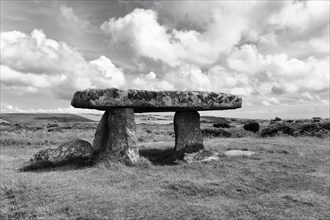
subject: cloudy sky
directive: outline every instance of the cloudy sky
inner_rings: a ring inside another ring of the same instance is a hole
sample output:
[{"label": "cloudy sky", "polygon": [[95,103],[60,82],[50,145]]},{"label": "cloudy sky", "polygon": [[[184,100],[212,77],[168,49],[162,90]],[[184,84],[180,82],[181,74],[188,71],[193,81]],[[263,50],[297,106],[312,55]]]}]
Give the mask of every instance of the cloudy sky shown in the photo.
[{"label": "cloudy sky", "polygon": [[89,88],[101,88],[116,87],[122,89],[132,88],[154,90],[203,90],[236,94],[243,96],[243,109],[218,112],[221,116],[229,116],[255,118],[273,118],[277,116],[285,118],[310,118],[314,116],[329,117],[329,1],[158,1],[28,1],[1,1],[1,112],[78,112],[69,105],[74,91]]}]

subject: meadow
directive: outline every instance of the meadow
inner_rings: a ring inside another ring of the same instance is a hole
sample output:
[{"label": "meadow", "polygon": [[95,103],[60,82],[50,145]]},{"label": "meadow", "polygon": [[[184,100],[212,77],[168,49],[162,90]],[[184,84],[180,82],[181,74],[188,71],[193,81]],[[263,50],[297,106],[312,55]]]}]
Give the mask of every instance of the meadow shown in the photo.
[{"label": "meadow", "polygon": [[[205,148],[219,152],[221,156],[219,161],[204,163],[182,163],[170,164],[158,163],[157,159],[161,154],[174,147],[174,135],[173,124],[165,122],[172,119],[169,117],[137,116],[137,134],[142,161],[135,166],[130,167],[111,161],[98,162],[90,166],[69,165],[21,173],[18,169],[40,149],[58,146],[64,142],[78,137],[92,143],[97,122],[74,115],[56,115],[2,114],[0,145],[0,182],[1,186],[0,197],[0,219],[73,219],[77,220],[98,219],[186,219],[248,220],[263,219],[323,220],[330,219],[330,152],[329,135],[303,135],[295,136],[284,134],[261,138],[258,134],[243,130],[244,120],[228,119],[232,127],[223,129],[231,133],[231,137],[216,136],[205,136],[204,141]],[[256,152],[252,157],[226,157],[223,152],[230,149],[250,150]],[[212,124],[226,119],[204,116],[201,120],[203,129],[211,128]],[[262,127],[267,126],[270,121],[259,121]]]}]

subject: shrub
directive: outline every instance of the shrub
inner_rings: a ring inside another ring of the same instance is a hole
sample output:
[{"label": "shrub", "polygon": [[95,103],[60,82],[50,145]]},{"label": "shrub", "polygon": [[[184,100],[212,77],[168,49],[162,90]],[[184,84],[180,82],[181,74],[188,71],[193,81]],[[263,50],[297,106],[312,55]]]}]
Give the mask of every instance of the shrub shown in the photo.
[{"label": "shrub", "polygon": [[213,127],[218,128],[230,128],[230,127],[229,123],[225,122],[221,122],[219,123],[215,123],[214,122]]},{"label": "shrub", "polygon": [[222,129],[216,128],[205,128],[203,129],[202,130],[202,134],[206,137],[231,137],[232,135],[232,133]]},{"label": "shrub", "polygon": [[276,124],[269,126],[263,129],[260,134],[261,137],[274,136],[280,134],[285,134],[295,136],[296,134],[295,129],[284,124]]},{"label": "shrub", "polygon": [[245,130],[255,132],[255,133],[259,131],[260,127],[260,126],[257,122],[253,121],[254,122],[249,122],[244,125],[243,127]]},{"label": "shrub", "polygon": [[309,124],[304,124],[300,129],[299,133],[302,134],[308,134],[310,133],[319,131],[320,129],[318,125],[318,124],[313,123],[313,124],[311,123]]},{"label": "shrub", "polygon": [[280,118],[276,116],[274,120],[275,121],[281,121],[281,118]]},{"label": "shrub", "polygon": [[308,123],[304,124],[300,127],[299,132],[302,135],[306,135],[313,136],[322,137],[325,135],[329,135],[330,127],[330,122],[325,122],[327,123]]},{"label": "shrub", "polygon": [[321,124],[321,128],[326,130],[330,131],[330,122],[326,122],[326,123]]},{"label": "shrub", "polygon": [[319,122],[323,119],[320,117],[313,117],[312,120],[314,122]]}]

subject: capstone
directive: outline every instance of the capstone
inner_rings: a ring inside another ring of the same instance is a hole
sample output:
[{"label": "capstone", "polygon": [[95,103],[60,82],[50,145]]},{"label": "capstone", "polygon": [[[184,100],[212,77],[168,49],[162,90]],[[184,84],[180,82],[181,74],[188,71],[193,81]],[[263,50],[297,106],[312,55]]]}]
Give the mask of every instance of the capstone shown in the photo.
[{"label": "capstone", "polygon": [[133,108],[135,113],[150,112],[190,111],[193,110],[201,111],[212,110],[220,110],[241,108],[242,99],[235,95],[201,91],[158,91],[136,90],[133,89],[129,90],[120,90],[113,88],[109,89],[89,89],[75,92],[71,104],[73,107],[103,110],[108,110],[114,108]]}]

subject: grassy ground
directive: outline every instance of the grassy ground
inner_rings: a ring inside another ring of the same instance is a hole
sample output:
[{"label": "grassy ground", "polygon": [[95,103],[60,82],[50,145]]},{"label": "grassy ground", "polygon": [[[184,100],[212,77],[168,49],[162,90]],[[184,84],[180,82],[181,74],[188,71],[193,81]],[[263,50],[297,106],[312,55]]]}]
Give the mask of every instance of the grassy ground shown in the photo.
[{"label": "grassy ground", "polygon": [[[271,138],[260,138],[253,135],[241,138],[206,138],[204,142],[207,149],[215,150],[222,154],[227,149],[245,149],[257,152],[251,157],[228,158],[223,155],[219,161],[204,164],[153,165],[146,159],[137,166],[128,167],[109,161],[89,167],[80,167],[68,166],[43,170],[36,172],[21,172],[17,171],[37,150],[58,145],[73,138],[80,138],[92,142],[96,123],[83,124],[70,122],[72,127],[61,129],[62,124],[57,122],[59,129],[49,130],[54,120],[35,129],[39,126],[11,126],[1,127],[1,151],[0,164],[1,184],[0,219],[170,219],[286,219],[303,220],[318,219],[323,220],[330,219],[330,151],[328,138],[279,136]],[[137,134],[141,151],[151,149],[168,149],[174,147],[173,125],[137,125]],[[82,124],[85,128],[81,129]]]}]

